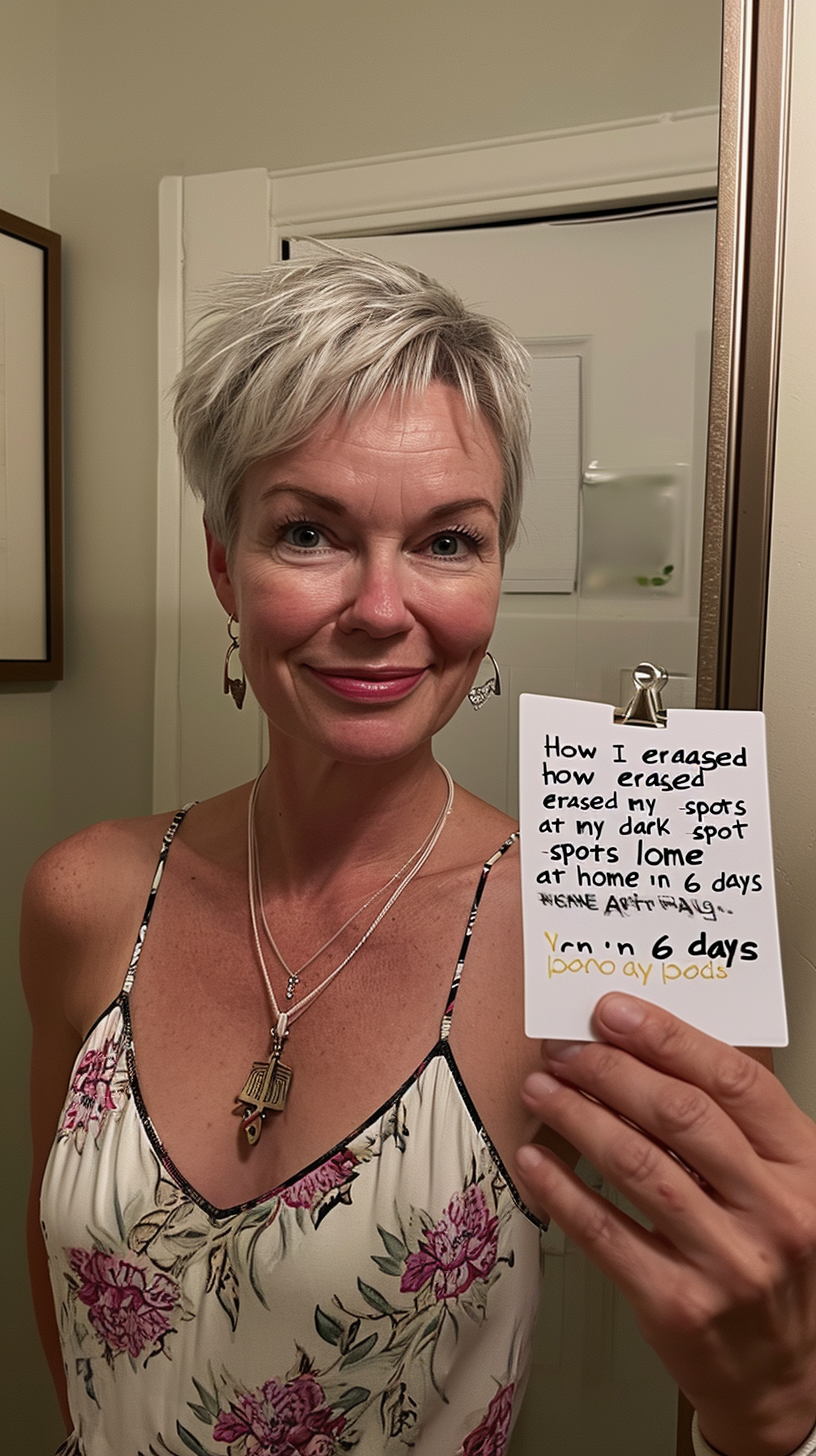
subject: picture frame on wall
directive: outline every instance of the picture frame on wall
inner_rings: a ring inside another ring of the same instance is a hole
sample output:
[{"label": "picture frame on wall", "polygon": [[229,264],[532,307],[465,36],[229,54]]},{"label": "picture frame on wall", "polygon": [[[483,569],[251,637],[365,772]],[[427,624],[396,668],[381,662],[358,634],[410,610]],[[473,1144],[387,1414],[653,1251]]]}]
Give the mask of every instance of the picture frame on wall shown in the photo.
[{"label": "picture frame on wall", "polygon": [[60,238],[56,233],[0,210],[0,683],[52,681],[63,677],[61,335]]}]

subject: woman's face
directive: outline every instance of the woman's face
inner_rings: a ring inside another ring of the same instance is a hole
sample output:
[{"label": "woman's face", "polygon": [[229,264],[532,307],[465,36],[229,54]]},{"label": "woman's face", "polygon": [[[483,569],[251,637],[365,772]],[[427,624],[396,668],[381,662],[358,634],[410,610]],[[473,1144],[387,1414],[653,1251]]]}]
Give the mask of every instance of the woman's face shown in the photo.
[{"label": "woman's face", "polygon": [[448,720],[470,686],[493,629],[501,582],[498,524],[502,492],[501,460],[495,437],[482,416],[471,417],[458,391],[436,382],[423,394],[400,401],[390,397],[348,419],[326,421],[304,445],[248,468],[241,486],[238,535],[228,563],[222,545],[209,536],[210,570],[222,605],[240,621],[241,662],[272,727],[346,763],[398,759],[424,742]]}]

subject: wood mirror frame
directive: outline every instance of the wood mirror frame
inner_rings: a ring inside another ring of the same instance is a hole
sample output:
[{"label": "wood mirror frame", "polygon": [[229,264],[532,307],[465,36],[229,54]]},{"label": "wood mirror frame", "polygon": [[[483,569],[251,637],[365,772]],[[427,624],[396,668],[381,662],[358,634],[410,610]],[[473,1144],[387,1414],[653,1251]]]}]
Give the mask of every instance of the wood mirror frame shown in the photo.
[{"label": "wood mirror frame", "polygon": [[[755,709],[761,707],[768,589],[781,311],[793,0],[724,0],[715,288],[698,657],[697,707]],[[676,1456],[693,1456],[690,1404],[679,1395]]]},{"label": "wood mirror frame", "polygon": [[713,336],[698,662],[697,707],[755,709],[761,706],[767,600],[778,372],[791,44],[791,0],[724,0],[724,18]]}]

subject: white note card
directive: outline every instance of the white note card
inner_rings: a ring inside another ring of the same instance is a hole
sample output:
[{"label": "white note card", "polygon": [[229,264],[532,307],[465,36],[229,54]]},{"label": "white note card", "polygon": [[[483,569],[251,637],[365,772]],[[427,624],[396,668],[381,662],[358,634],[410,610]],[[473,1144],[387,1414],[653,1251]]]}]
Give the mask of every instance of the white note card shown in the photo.
[{"label": "white note card", "polygon": [[670,710],[665,729],[615,724],[610,705],[524,694],[520,700],[520,820],[527,1036],[590,1040],[590,1017],[595,1004],[607,991],[620,990],[657,1002],[696,1027],[736,1046],[780,1046],[788,1044],[775,899],[763,714],[756,712]]}]

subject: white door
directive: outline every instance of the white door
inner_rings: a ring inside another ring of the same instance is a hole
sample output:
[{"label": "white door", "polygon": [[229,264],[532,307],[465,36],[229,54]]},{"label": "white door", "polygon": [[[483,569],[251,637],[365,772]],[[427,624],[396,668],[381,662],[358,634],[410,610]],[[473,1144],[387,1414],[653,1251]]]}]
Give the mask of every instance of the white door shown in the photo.
[{"label": "white door", "polygon": [[[506,322],[532,354],[533,456],[536,477],[528,483],[519,545],[508,557],[503,598],[492,649],[500,664],[505,692],[475,714],[467,702],[437,739],[436,752],[460,782],[513,814],[517,812],[517,707],[519,692],[535,692],[616,702],[628,692],[628,671],[643,659],[659,662],[671,675],[668,704],[693,707],[694,698],[713,284],[715,212],[708,206],[654,214],[331,240],[337,245],[407,263],[453,286],[467,303]],[[292,255],[314,248],[310,242],[291,241]]]}]

